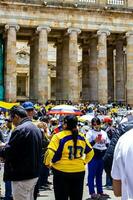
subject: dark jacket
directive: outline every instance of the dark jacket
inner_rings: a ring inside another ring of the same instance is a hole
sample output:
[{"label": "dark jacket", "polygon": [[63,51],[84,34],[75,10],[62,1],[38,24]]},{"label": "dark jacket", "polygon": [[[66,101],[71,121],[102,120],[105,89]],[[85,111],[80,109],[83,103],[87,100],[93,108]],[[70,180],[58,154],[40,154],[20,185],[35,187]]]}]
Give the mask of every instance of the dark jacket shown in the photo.
[{"label": "dark jacket", "polygon": [[0,142],[4,142],[3,134],[1,130],[0,131]]},{"label": "dark jacket", "polygon": [[0,156],[4,158],[6,158],[5,159],[4,180],[17,181],[29,179],[31,179],[39,176],[41,160],[42,142],[42,136],[41,132],[28,118],[24,118],[21,122],[14,130],[12,133],[11,137],[8,144],[6,145],[4,149],[0,150]]},{"label": "dark jacket", "polygon": [[133,121],[129,121],[125,122],[121,124],[120,123],[118,127],[115,131],[115,133],[114,133],[109,146],[103,158],[104,162],[104,168],[107,174],[110,176],[111,172],[112,165],[114,152],[115,147],[118,140],[124,133],[133,128]]}]

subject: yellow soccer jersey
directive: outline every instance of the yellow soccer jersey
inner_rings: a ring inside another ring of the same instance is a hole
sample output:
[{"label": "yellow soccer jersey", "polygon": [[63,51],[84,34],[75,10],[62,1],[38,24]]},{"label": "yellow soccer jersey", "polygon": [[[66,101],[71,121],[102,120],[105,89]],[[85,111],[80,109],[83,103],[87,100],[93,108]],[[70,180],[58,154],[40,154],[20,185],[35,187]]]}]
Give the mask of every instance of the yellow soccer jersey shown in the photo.
[{"label": "yellow soccer jersey", "polygon": [[51,140],[47,150],[45,154],[44,161],[45,165],[47,166],[51,166],[56,169],[60,171],[67,172],[80,172],[85,171],[85,164],[89,162],[92,158],[94,154],[94,152],[90,144],[84,136],[84,135],[79,133],[77,143],[77,154],[75,159],[74,156],[74,146],[72,138],[72,134],[71,131],[68,130],[64,130],[54,135]]},{"label": "yellow soccer jersey", "polygon": [[112,108],[111,110],[111,113],[118,113],[118,108],[114,107],[116,108]]}]

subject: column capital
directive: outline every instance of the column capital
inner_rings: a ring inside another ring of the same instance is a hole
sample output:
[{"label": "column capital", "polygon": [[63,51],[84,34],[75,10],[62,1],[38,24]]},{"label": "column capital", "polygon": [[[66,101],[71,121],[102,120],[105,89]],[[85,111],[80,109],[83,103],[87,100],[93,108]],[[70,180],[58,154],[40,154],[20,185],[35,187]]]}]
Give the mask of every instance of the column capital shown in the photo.
[{"label": "column capital", "polygon": [[37,27],[36,32],[39,33],[43,30],[46,30],[48,34],[51,30],[52,29],[48,26],[44,25],[41,25]]},{"label": "column capital", "polygon": [[10,29],[11,28],[15,28],[17,32],[20,28],[21,27],[17,24],[7,24],[6,23],[5,28],[6,31]]},{"label": "column capital", "polygon": [[126,37],[128,37],[133,36],[133,31],[130,31],[126,32]]},{"label": "column capital", "polygon": [[107,34],[105,35],[108,36],[110,35],[110,31],[107,29],[101,29],[97,31],[97,35]]},{"label": "column capital", "polygon": [[78,34],[82,33],[80,32],[82,31],[78,28],[68,28],[67,30],[67,34],[71,34],[72,32],[76,32]]}]

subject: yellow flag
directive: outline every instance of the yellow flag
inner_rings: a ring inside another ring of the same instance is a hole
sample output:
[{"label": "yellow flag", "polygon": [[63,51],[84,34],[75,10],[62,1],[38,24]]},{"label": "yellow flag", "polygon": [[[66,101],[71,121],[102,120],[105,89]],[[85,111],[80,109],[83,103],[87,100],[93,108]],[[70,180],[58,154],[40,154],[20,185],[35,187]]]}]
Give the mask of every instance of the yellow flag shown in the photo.
[{"label": "yellow flag", "polygon": [[12,103],[0,101],[0,106],[1,108],[10,109],[15,105],[20,105],[20,103]]}]

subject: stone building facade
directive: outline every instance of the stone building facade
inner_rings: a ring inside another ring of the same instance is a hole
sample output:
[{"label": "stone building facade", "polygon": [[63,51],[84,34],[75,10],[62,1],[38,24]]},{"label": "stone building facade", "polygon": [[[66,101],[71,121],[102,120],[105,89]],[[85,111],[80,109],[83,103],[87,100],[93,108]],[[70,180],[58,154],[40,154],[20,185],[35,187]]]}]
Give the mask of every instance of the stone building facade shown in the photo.
[{"label": "stone building facade", "polygon": [[[133,105],[133,19],[133,0],[60,0],[56,1],[48,0],[0,0],[0,14],[1,40],[0,58],[3,54],[3,66],[0,64],[1,74],[4,69],[4,78],[0,77],[0,82],[3,93],[3,98],[7,101],[17,101],[16,60],[16,42],[20,40],[27,40],[30,48],[29,97],[31,99],[36,99],[40,102],[45,102],[50,96],[49,92],[48,65],[48,43],[54,43],[56,50],[56,66],[55,91],[56,100],[63,100],[67,99],[77,103],[81,99],[85,101],[105,103],[109,101],[122,101],[127,103]],[[80,70],[83,72],[79,72],[78,51],[82,48],[82,59],[80,63]],[[1,50],[3,46],[4,51]],[[81,74],[82,78],[78,76]]]},{"label": "stone building facade", "polygon": [[[16,60],[17,65],[16,70],[16,99],[21,102],[24,101],[29,100],[29,99],[35,102],[38,101],[37,97],[34,97],[34,99],[31,99],[31,97],[29,97],[29,92],[30,74],[30,47],[27,41],[18,41],[16,47],[17,45]],[[49,44],[48,47],[48,99],[56,100],[56,49],[53,44]]]}]

